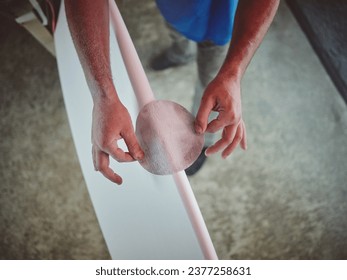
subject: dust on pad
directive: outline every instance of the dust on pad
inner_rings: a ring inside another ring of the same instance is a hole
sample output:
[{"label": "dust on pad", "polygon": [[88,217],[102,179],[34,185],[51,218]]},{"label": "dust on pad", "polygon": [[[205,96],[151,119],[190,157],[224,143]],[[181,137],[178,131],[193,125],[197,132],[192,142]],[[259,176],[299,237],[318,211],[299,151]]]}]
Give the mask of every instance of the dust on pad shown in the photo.
[{"label": "dust on pad", "polygon": [[204,144],[204,136],[196,133],[194,129],[194,116],[182,106],[174,102],[163,100],[157,100],[146,104],[141,110],[137,118],[136,125],[136,134],[140,145],[145,153],[145,157],[140,163],[146,170],[154,174],[161,175],[169,175],[185,169],[188,167],[197,159],[201,152]]}]

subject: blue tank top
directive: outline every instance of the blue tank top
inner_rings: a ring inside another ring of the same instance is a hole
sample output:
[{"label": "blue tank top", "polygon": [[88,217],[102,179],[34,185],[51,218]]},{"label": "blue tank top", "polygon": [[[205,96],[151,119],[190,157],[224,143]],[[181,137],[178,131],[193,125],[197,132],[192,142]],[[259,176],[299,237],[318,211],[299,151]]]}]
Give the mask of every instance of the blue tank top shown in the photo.
[{"label": "blue tank top", "polygon": [[170,25],[183,35],[190,39],[198,42],[210,40],[211,41],[218,45],[223,45],[229,42],[231,38],[238,0],[156,0],[157,5],[163,16]]}]

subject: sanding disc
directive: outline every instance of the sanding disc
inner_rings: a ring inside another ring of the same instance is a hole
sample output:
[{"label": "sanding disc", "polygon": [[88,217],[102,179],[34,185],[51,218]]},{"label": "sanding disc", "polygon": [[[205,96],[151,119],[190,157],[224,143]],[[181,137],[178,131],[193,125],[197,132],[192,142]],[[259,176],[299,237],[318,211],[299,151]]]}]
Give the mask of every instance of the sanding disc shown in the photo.
[{"label": "sanding disc", "polygon": [[204,141],[204,136],[196,134],[194,127],[194,119],[193,115],[180,105],[171,101],[161,100],[157,100],[146,104],[141,110],[137,118],[136,125],[136,133],[139,143],[143,150],[145,155],[144,160],[139,162],[146,170],[154,174],[161,175],[165,175],[172,174],[185,169],[191,165],[198,157],[203,149]]}]

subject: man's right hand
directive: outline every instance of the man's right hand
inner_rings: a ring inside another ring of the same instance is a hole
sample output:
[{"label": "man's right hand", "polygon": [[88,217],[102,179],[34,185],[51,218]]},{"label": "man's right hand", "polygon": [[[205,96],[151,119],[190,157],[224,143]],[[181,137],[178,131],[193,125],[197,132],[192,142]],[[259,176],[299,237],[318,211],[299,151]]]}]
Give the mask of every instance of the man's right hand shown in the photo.
[{"label": "man's right hand", "polygon": [[[96,171],[100,171],[106,178],[117,184],[122,184],[122,178],[109,167],[109,156],[110,156],[119,162],[129,162],[143,159],[144,153],[138,143],[131,120],[131,118],[127,110],[115,95],[112,97],[102,97],[94,102],[92,126],[92,152],[94,167]],[[117,146],[117,141],[123,138],[128,148],[128,153]]]}]

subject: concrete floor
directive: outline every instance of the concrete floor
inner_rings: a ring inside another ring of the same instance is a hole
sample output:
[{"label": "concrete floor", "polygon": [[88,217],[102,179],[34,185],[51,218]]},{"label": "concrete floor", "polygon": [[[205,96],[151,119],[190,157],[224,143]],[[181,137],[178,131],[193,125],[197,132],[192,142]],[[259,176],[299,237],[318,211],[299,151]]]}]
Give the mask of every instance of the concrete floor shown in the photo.
[{"label": "concrete floor", "polygon": [[[347,108],[284,2],[283,2],[265,39],[251,63],[242,82],[243,98],[243,112],[248,134],[248,152],[237,149],[229,159],[223,161],[219,155],[212,156],[201,171],[190,180],[220,259],[347,259],[347,138]],[[0,180],[0,259],[104,259],[109,257],[87,194],[72,142],[62,98],[54,59],[26,33],[2,17],[0,27],[1,46],[0,53],[0,136]],[[121,9],[144,65],[157,98],[174,100],[190,108],[196,72],[195,64],[159,72],[151,72],[147,66],[150,59],[169,44],[167,32],[153,1],[124,0]]]}]

